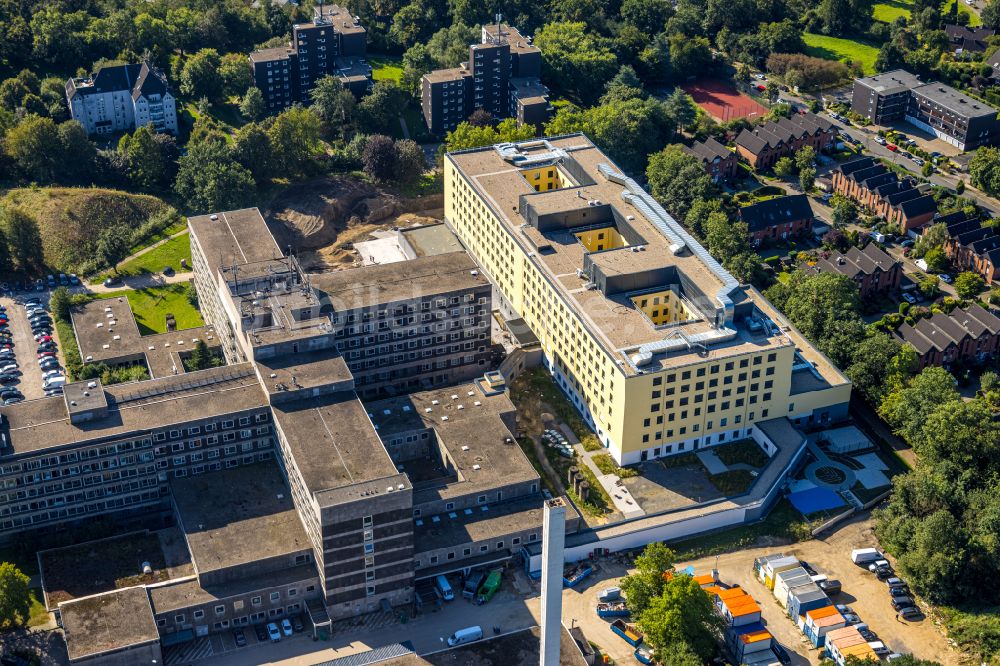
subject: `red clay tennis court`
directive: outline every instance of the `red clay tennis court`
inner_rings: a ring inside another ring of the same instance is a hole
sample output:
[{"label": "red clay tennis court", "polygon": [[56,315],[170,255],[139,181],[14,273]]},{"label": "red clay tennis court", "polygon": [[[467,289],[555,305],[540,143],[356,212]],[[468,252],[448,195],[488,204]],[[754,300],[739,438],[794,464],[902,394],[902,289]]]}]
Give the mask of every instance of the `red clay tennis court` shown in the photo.
[{"label": "red clay tennis court", "polygon": [[683,84],[681,87],[691,96],[695,103],[703,109],[717,121],[723,122],[746,117],[759,117],[767,113],[767,109],[747,95],[740,92],[732,85],[719,80],[711,79],[706,79]]}]

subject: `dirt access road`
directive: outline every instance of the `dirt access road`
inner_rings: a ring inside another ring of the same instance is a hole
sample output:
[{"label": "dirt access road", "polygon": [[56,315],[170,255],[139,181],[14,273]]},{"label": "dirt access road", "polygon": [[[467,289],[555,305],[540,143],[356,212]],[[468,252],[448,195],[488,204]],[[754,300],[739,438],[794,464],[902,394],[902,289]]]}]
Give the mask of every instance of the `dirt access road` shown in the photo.
[{"label": "dirt access road", "polygon": [[[853,548],[877,545],[871,529],[871,519],[863,517],[853,520],[824,538],[781,547],[770,546],[749,549],[677,564],[678,569],[692,565],[698,574],[718,568],[721,582],[731,585],[738,584],[747,590],[761,606],[767,628],[790,653],[794,666],[817,665],[820,661],[820,651],[811,646],[770,592],[753,576],[752,564],[755,557],[777,552],[794,555],[811,564],[818,572],[840,580],[844,591],[833,599],[835,603],[848,604],[891,650],[901,653],[911,653],[920,658],[934,660],[948,666],[963,663],[963,655],[951,647],[941,631],[930,618],[915,623],[897,620],[889,602],[886,586],[873,575],[854,565],[850,559],[850,552]],[[637,664],[630,647],[610,630],[610,623],[597,617],[594,608],[598,591],[617,582],[625,572],[624,566],[610,561],[602,561],[598,573],[586,581],[587,585],[578,593],[568,589],[564,595],[563,621],[568,625],[574,622],[582,627],[587,637],[605,650],[620,664]]]},{"label": "dirt access road", "polygon": [[353,243],[368,240],[375,231],[436,223],[443,218],[443,195],[433,195],[412,199],[407,199],[379,189],[364,181],[343,177],[328,177],[296,185],[285,191],[270,204],[264,215],[269,227],[280,247],[292,247],[306,271],[338,270],[361,264],[353,248]]}]

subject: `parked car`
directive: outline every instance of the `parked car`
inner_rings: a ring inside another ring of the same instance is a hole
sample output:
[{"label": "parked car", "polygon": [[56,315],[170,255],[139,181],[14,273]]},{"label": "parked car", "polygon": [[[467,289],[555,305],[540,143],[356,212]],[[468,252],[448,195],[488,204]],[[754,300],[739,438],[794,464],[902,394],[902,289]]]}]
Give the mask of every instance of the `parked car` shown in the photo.
[{"label": "parked car", "polygon": [[881,568],[875,571],[876,577],[881,581],[885,581],[894,576],[894,571],[889,567]]},{"label": "parked car", "polygon": [[876,137],[875,140],[879,145],[886,146],[887,144],[887,140],[882,137]]},{"label": "parked car", "polygon": [[267,630],[269,638],[272,642],[279,642],[281,639],[281,633],[278,628],[276,624],[272,622],[267,624]]},{"label": "parked car", "polygon": [[903,586],[898,586],[889,588],[889,593],[891,598],[901,598],[909,596],[909,591],[907,587]]},{"label": "parked car", "polygon": [[14,397],[4,400],[2,404],[3,406],[7,406],[15,404],[20,402],[24,400],[23,395],[18,397]]},{"label": "parked car", "polygon": [[281,627],[283,634],[287,637],[293,636],[293,628],[289,619],[286,618],[281,620]]},{"label": "parked car", "polygon": [[247,645],[247,639],[242,629],[238,629],[234,631],[234,640],[237,647],[243,647]]},{"label": "parked car", "polygon": [[786,666],[791,663],[791,659],[787,651],[776,641],[772,640],[771,647],[774,654],[782,665]]},{"label": "parked car", "polygon": [[814,576],[818,575],[817,571],[806,561],[800,561],[799,564],[809,575]]},{"label": "parked car", "polygon": [[259,642],[264,642],[268,640],[268,632],[263,624],[257,624],[259,625],[254,625],[254,629],[256,637]]},{"label": "parked car", "polygon": [[169,266],[165,266],[162,272],[165,276],[169,277],[174,276],[175,272],[173,268]]},{"label": "parked car", "polygon": [[912,620],[923,617],[923,613],[918,607],[914,606],[908,606],[910,607],[905,607],[899,610],[900,615],[905,619]]},{"label": "parked car", "polygon": [[918,299],[914,295],[907,292],[902,294],[902,299],[908,303],[912,305],[917,303]]},{"label": "parked car", "polygon": [[898,149],[897,145],[886,143],[885,146],[889,151],[896,152]]},{"label": "parked car", "polygon": [[19,397],[19,396],[23,397],[20,391],[14,388],[5,388],[0,391],[0,399],[5,400],[12,398]]},{"label": "parked car", "polygon": [[858,615],[851,613],[842,614],[846,623],[849,625],[854,625],[859,623],[862,621]]},{"label": "parked car", "polygon": [[896,597],[891,600],[891,604],[895,610],[899,611],[907,607],[912,607],[916,605],[913,599],[909,597]]},{"label": "parked car", "polygon": [[107,288],[113,287],[121,284],[121,278],[117,276],[110,276],[104,280],[104,286]]},{"label": "parked car", "polygon": [[304,629],[304,625],[301,616],[298,615],[293,618],[292,624],[293,622],[293,628],[296,633],[301,633]]},{"label": "parked car", "polygon": [[872,631],[868,627],[863,628],[859,627],[858,630],[862,637],[867,641],[874,641],[878,640],[878,636]]},{"label": "parked car", "polygon": [[945,273],[943,273],[939,275],[939,277],[943,282],[950,284],[953,282],[953,278],[949,274]]}]

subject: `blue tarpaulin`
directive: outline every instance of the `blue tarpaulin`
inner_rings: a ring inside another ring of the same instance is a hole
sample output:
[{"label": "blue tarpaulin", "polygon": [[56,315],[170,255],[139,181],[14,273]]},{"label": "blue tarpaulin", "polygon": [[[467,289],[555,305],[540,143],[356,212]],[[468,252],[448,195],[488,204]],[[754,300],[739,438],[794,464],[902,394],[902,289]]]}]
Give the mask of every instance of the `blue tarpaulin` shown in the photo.
[{"label": "blue tarpaulin", "polygon": [[837,508],[845,505],[845,503],[837,493],[827,488],[816,487],[811,489],[795,492],[790,494],[789,499],[795,508],[801,513],[806,515],[825,510]]}]

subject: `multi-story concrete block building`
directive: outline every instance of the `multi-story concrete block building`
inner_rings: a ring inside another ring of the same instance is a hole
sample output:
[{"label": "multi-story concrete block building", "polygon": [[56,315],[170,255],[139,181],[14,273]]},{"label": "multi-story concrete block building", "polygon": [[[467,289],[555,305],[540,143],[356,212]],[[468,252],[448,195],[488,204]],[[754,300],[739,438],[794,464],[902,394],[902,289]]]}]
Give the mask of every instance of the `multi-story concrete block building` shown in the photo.
[{"label": "multi-story concrete block building", "polygon": [[[515,442],[513,407],[496,381],[467,382],[487,371],[491,287],[448,230],[422,237],[441,241],[437,253],[426,247],[410,260],[319,275],[305,274],[293,257],[283,257],[256,209],[201,216],[189,220],[196,285],[204,315],[231,365],[106,388],[96,381],[68,384],[64,396],[28,401],[4,409],[0,431],[0,539],[35,538],[103,516],[125,529],[179,530],[193,574],[128,578],[144,589],[142,596],[108,582],[122,577],[99,575],[91,593],[106,597],[102,603],[57,596],[51,607],[65,614],[71,656],[79,662],[116,664],[156,650],[148,631],[98,631],[99,627],[121,627],[124,620],[101,615],[128,607],[168,643],[307,611],[314,625],[413,601],[416,579],[508,559],[523,545],[540,539],[540,478]],[[104,323],[82,315],[77,327],[102,328],[119,316],[110,311]],[[355,389],[393,397],[365,406]],[[370,357],[387,363],[355,364]]]},{"label": "multi-story concrete block building", "polygon": [[88,134],[107,134],[130,131],[151,124],[157,132],[177,133],[176,103],[164,73],[147,62],[103,67],[89,78],[69,78],[66,83],[66,96],[71,118],[80,122]]},{"label": "multi-story concrete block building", "polygon": [[427,129],[438,136],[452,130],[478,108],[488,112],[494,119],[515,118],[519,125],[528,124],[539,126],[547,120],[551,111],[548,99],[548,89],[540,83],[541,51],[514,28],[500,22],[482,27],[482,43],[470,45],[469,60],[456,68],[433,71],[423,76],[421,82],[421,96],[423,113]]},{"label": "multi-story concrete block building", "polygon": [[501,310],[521,317],[540,342],[545,365],[620,465],[688,451],[742,437],[758,421],[783,416],[803,425],[828,423],[845,416],[851,383],[753,288],[742,286],[643,189],[620,171],[588,138],[580,134],[452,153],[445,158],[445,218],[502,296]]},{"label": "multi-story concrete block building", "polygon": [[263,94],[269,113],[277,113],[296,103],[307,105],[311,103],[310,93],[317,81],[328,75],[338,78],[345,87],[359,97],[367,92],[372,85],[371,68],[365,61],[367,32],[357,18],[346,9],[336,5],[320,5],[315,8],[312,22],[292,25],[292,45],[285,47],[278,47],[254,51],[249,56],[254,84]]},{"label": "multi-story concrete block building", "polygon": [[994,145],[1000,137],[1000,122],[997,110],[984,102],[972,98],[949,86],[936,82],[922,82],[914,75],[900,69],[854,80],[852,110],[880,125],[886,125],[899,121],[905,121],[963,150],[970,150],[983,145]]}]

